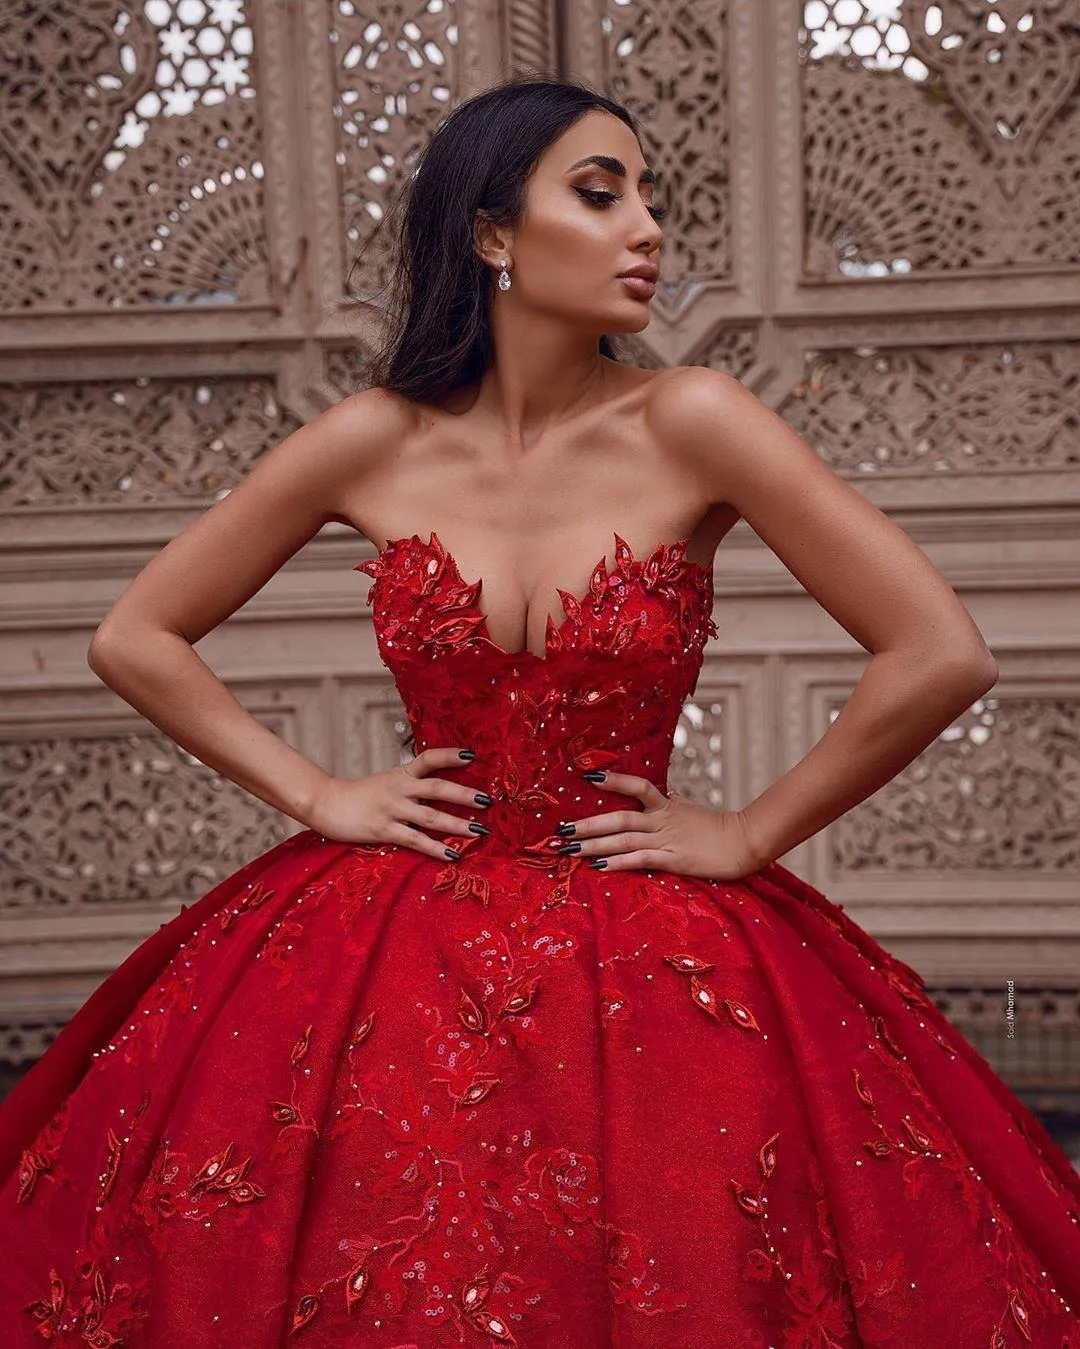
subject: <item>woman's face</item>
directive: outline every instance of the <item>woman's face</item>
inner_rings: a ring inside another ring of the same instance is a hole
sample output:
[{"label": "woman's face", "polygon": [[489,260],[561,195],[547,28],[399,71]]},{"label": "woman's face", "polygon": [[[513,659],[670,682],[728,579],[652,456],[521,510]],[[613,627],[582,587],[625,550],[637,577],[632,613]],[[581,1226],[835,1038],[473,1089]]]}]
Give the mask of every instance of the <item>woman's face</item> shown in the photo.
[{"label": "woman's face", "polygon": [[[658,273],[662,231],[654,213],[654,186],[635,134],[618,118],[597,108],[586,113],[544,153],[529,180],[525,216],[517,230],[511,231],[506,252],[493,257],[497,267],[503,256],[511,259],[512,290],[504,297],[533,311],[542,311],[599,333],[638,332],[649,324],[652,288],[647,281],[628,284],[619,274],[644,264]],[[497,302],[505,298],[496,290]]]}]

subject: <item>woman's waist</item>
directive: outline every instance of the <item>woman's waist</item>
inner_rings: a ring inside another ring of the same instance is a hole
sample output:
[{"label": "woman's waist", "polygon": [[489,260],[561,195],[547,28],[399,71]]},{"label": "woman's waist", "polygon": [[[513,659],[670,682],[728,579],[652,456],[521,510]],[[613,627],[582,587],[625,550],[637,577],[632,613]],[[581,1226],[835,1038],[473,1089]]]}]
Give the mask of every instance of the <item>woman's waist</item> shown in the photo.
[{"label": "woman's waist", "polygon": [[504,721],[485,725],[426,725],[422,719],[413,724],[415,751],[449,745],[473,750],[473,760],[438,769],[433,775],[469,787],[490,798],[491,805],[460,805],[440,799],[435,803],[440,810],[478,823],[489,832],[478,837],[519,856],[556,831],[560,824],[611,811],[644,808],[632,792],[633,782],[622,782],[618,791],[603,781],[606,774],[647,780],[666,794],[674,727],[652,728],[644,736],[625,726],[595,723],[560,736],[535,727],[531,735],[514,734]]}]

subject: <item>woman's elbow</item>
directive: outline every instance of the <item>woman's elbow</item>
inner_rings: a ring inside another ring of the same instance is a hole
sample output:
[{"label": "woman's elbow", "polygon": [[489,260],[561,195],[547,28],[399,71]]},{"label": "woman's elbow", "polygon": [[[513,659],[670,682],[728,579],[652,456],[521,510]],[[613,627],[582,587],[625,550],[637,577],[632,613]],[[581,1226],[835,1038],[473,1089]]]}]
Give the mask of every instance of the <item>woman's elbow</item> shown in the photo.
[{"label": "woman's elbow", "polygon": [[98,626],[92,636],[86,652],[87,664],[94,674],[108,684],[111,671],[115,671],[122,659],[124,652],[130,650],[130,637],[114,622],[107,617]]},{"label": "woman's elbow", "polygon": [[957,656],[954,667],[957,672],[957,680],[963,684],[972,702],[986,694],[998,681],[1000,672],[996,659],[988,646],[983,645],[977,647],[971,652],[962,656]]}]

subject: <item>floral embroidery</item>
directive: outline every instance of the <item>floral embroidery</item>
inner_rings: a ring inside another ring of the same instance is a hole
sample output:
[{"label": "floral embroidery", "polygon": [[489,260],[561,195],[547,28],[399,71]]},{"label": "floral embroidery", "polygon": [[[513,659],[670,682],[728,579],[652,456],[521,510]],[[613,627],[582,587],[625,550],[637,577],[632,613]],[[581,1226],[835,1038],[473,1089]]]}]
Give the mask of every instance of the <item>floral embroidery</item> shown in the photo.
[{"label": "floral embroidery", "polygon": [[118,1349],[131,1343],[130,1335],[145,1319],[150,1295],[145,1282],[135,1285],[119,1280],[110,1284],[100,1261],[81,1266],[70,1290],[54,1268],[49,1271],[50,1294],[24,1308],[33,1318],[37,1335],[46,1340],[69,1344],[80,1342],[91,1349]]},{"label": "floral embroidery", "polygon": [[53,1119],[49,1121],[39,1135],[33,1147],[23,1151],[17,1173],[18,1188],[17,1203],[26,1203],[32,1198],[40,1175],[44,1175],[53,1180],[59,1179],[58,1158],[71,1118],[70,1104],[66,1101]]},{"label": "floral embroidery", "polygon": [[166,1224],[175,1218],[203,1222],[222,1210],[245,1206],[265,1198],[265,1191],[247,1175],[255,1162],[251,1155],[235,1165],[231,1160],[236,1144],[231,1142],[192,1170],[184,1153],[164,1147],[158,1161],[134,1198],[132,1209],[141,1217],[161,1254],[167,1250]]},{"label": "floral embroidery", "polygon": [[236,906],[222,909],[219,916],[219,923],[222,931],[227,931],[240,915],[253,911],[274,897],[274,891],[260,882],[251,886],[241,897]]}]

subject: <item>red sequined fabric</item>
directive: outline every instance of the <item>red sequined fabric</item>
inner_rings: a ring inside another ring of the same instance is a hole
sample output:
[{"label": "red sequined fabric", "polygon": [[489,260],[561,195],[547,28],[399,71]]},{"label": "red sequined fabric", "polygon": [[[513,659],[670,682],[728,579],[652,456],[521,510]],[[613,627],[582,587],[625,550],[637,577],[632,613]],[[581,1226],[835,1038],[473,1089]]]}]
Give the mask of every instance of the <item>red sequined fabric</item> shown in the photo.
[{"label": "red sequined fabric", "polygon": [[614,569],[599,562],[583,598],[560,592],[566,620],[548,622],[545,654],[507,652],[491,639],[477,597],[435,535],[394,540],[367,564],[379,651],[396,678],[418,745],[473,745],[476,761],[439,772],[493,796],[481,818],[491,834],[447,837],[462,860],[436,861],[402,846],[346,846],[305,830],[253,860],[153,934],[99,987],[0,1109],[0,1320],[5,1345],[397,1349],[518,1345],[522,1349],[1080,1349],[1080,1180],[1044,1129],[928,1000],[921,980],[819,892],[776,862],[734,883],[649,871],[604,872],[549,848],[556,824],[627,804],[581,772],[607,767],[647,776],[663,790],[680,706],[694,687],[712,624],[712,570],[686,560],[684,539],[637,559],[617,534]]}]

